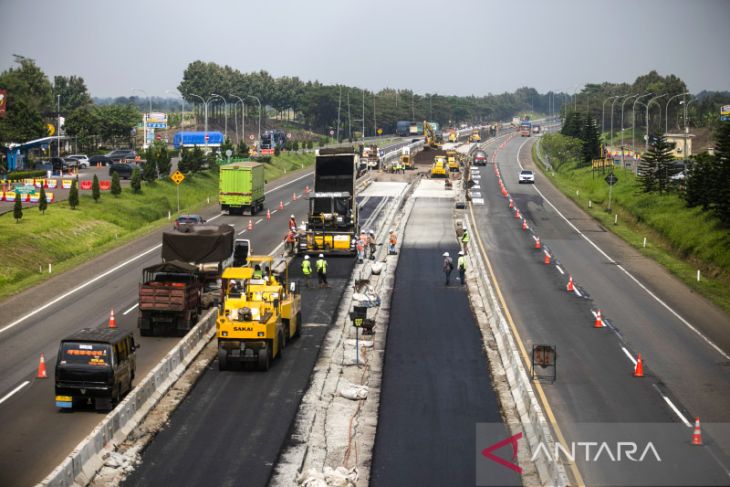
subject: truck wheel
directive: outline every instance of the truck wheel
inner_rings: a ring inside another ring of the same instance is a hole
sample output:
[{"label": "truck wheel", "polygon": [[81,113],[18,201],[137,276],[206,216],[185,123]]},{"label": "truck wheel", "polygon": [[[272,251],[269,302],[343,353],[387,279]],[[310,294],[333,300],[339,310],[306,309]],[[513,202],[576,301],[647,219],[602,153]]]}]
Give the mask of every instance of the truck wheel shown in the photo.
[{"label": "truck wheel", "polygon": [[259,350],[258,357],[258,364],[259,370],[264,371],[268,371],[270,364],[269,352],[267,348],[263,348]]},{"label": "truck wheel", "polygon": [[227,351],[223,348],[219,348],[218,353],[218,360],[219,370],[222,371],[226,370],[228,365],[227,362]]}]

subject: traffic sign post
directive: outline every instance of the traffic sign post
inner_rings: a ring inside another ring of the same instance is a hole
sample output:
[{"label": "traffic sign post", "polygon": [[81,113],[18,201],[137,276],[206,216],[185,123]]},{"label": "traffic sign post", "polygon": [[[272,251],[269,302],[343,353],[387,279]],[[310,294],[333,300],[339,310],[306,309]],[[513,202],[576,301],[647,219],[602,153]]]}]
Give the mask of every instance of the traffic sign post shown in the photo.
[{"label": "traffic sign post", "polygon": [[176,184],[177,202],[177,211],[179,215],[180,209],[180,203],[179,192],[180,184],[184,181],[185,177],[183,173],[178,170],[170,176],[171,180]]},{"label": "traffic sign post", "polygon": [[610,172],[604,179],[607,183],[609,186],[609,193],[608,208],[609,212],[611,210],[612,194],[612,188],[618,181],[618,179],[613,172]]}]

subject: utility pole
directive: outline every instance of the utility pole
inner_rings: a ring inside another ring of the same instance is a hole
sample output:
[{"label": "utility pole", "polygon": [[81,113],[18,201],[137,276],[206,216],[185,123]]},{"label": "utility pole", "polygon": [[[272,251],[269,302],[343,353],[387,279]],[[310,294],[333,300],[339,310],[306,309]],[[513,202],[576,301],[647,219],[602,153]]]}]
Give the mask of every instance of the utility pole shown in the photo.
[{"label": "utility pole", "polygon": [[377,139],[377,132],[376,113],[375,111],[376,109],[375,103],[376,99],[376,95],[374,91],[373,96],[373,109],[374,129],[374,135]]},{"label": "utility pole", "polygon": [[362,93],[362,138],[364,141],[365,135],[365,91],[363,88]]},{"label": "utility pole", "polygon": [[339,92],[338,105],[337,128],[336,135],[336,139],[339,144],[340,141],[340,122],[341,104],[341,100],[342,88],[340,85]]},{"label": "utility pole", "polygon": [[[57,140],[57,157],[60,157],[60,100],[61,96],[59,93],[57,96],[57,128],[56,132]],[[61,170],[61,175],[62,173],[62,168]]]},{"label": "utility pole", "polygon": [[348,88],[347,97],[348,118],[348,135],[349,133],[348,139],[352,141],[352,133],[351,118],[350,103],[349,94],[349,90]]}]

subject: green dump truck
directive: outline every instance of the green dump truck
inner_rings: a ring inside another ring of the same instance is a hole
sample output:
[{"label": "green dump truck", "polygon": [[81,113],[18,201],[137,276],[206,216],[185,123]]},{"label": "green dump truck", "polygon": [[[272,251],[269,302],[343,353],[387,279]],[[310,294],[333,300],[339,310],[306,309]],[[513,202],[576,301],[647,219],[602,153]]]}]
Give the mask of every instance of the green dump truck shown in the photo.
[{"label": "green dump truck", "polygon": [[247,212],[252,216],[262,209],[265,197],[264,187],[265,181],[263,164],[253,162],[239,162],[221,166],[220,171],[219,194],[219,202],[222,210],[231,214],[243,214]]}]

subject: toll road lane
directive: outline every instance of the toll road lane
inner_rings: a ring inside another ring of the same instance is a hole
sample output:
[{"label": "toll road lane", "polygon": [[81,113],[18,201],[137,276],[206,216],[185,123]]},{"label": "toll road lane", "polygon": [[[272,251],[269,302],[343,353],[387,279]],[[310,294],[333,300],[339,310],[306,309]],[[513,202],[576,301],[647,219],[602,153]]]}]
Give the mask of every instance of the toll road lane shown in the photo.
[{"label": "toll road lane", "polygon": [[[302,311],[304,327],[301,337],[288,344],[281,359],[275,361],[268,372],[241,370],[219,371],[216,360],[210,364],[193,389],[170,418],[169,425],[158,434],[143,454],[142,463],[125,482],[126,486],[191,485],[225,485],[243,482],[249,486],[263,486],[267,484],[280,450],[286,442],[302,396],[307,387],[323,339],[336,314],[337,306],[352,271],[353,258],[328,258],[328,273],[329,289],[318,289],[313,281],[311,287],[302,286]],[[290,268],[290,279],[303,281],[298,258]],[[327,326],[309,326],[322,323]]]},{"label": "toll road lane", "polygon": [[[475,459],[477,455],[476,423],[498,423],[502,422],[496,395],[492,388],[486,356],[482,348],[482,339],[470,309],[466,293],[454,277],[450,288],[444,286],[444,275],[441,270],[442,252],[449,251],[455,258],[459,248],[453,231],[452,212],[453,200],[421,199],[414,207],[405,231],[395,278],[397,285],[392,296],[390,325],[385,353],[380,409],[371,470],[371,484],[375,486],[404,485],[474,485],[476,473]],[[493,485],[515,485],[520,478],[509,470],[494,464]]]}]

